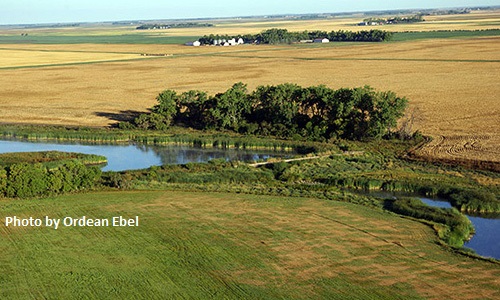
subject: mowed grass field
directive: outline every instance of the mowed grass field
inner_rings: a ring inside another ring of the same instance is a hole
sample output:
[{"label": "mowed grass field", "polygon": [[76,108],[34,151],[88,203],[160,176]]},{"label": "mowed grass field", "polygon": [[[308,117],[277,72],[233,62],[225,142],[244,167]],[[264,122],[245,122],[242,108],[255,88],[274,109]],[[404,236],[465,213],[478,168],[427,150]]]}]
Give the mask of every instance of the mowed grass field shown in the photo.
[{"label": "mowed grass field", "polygon": [[[121,298],[177,299],[182,298],[207,299],[479,299],[494,299],[500,297],[500,265],[472,259],[448,252],[438,244],[438,237],[429,226],[382,211],[346,203],[309,199],[265,196],[174,192],[106,192],[35,200],[0,200],[0,269],[0,299]],[[35,228],[5,227],[6,216],[45,218],[85,217],[90,218],[139,217],[139,227],[63,227],[56,230],[45,227]]]},{"label": "mowed grass field", "polygon": [[[415,128],[434,137],[434,141],[421,150],[421,154],[435,157],[500,161],[500,113],[498,109],[500,58],[500,36],[490,36],[437,39],[420,39],[386,43],[333,43],[326,45],[299,45],[222,47],[191,47],[167,44],[88,44],[0,44],[0,114],[2,122],[94,126],[106,126],[115,122],[122,112],[143,111],[155,104],[155,96],[164,89],[186,90],[197,89],[215,93],[224,91],[236,82],[243,81],[251,90],[259,85],[293,82],[304,86],[323,84],[334,88],[370,85],[379,90],[391,90],[409,99],[411,108],[417,110]],[[212,28],[194,28],[144,32],[145,36],[166,37],[196,36],[211,33],[256,33],[266,28],[281,27],[293,30],[317,29],[330,30],[346,29],[340,25],[355,23],[356,18],[340,19],[304,21],[263,21],[255,22],[228,20]],[[428,17],[425,23],[377,27],[386,30],[420,30],[469,30],[498,28],[500,11],[487,11],[461,15]],[[119,36],[134,29],[130,27],[106,28],[35,29],[32,35],[87,36],[114,35]],[[349,25],[352,30],[365,30],[374,28]],[[141,56],[142,53],[169,55],[160,57]],[[1,33],[18,33],[24,31],[11,28]]]}]

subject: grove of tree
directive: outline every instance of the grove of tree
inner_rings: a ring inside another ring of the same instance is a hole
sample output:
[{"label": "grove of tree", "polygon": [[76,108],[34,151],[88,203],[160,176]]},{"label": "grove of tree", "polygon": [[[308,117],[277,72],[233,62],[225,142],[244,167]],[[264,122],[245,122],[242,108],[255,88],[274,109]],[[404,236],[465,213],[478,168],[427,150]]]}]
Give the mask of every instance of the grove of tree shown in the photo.
[{"label": "grove of tree", "polygon": [[390,91],[376,91],[368,86],[353,88],[342,88],[335,90],[323,85],[304,87],[291,83],[275,85],[259,86],[253,91],[249,92],[245,84],[238,82],[226,91],[212,96],[203,91],[192,90],[178,94],[175,90],[165,90],[156,97],[158,104],[151,108],[151,113],[141,115],[133,121],[132,125],[145,129],[164,130],[173,125],[188,127],[203,130],[227,130],[245,134],[251,134],[289,139],[304,139],[318,141],[340,138],[356,140],[377,139],[393,131],[396,127],[398,119],[403,116],[408,100]]}]

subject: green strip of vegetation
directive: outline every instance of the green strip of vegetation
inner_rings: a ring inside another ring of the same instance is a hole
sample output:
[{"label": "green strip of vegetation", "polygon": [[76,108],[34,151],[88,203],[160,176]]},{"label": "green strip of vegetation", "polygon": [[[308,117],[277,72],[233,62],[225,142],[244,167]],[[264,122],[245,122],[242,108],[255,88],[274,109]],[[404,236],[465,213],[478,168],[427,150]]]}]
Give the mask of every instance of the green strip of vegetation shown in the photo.
[{"label": "green strip of vegetation", "polygon": [[391,40],[393,42],[410,41],[414,40],[427,39],[437,39],[458,38],[479,37],[496,36],[500,36],[500,29],[488,29],[486,30],[465,30],[443,31],[436,31],[414,32],[395,32]]},{"label": "green strip of vegetation", "polygon": [[54,151],[42,151],[38,152],[27,152],[5,153],[0,154],[0,167],[9,167],[14,164],[25,163],[32,164],[37,163],[41,163],[51,169],[56,168],[68,161],[78,160],[79,161],[86,165],[98,165],[107,163],[107,158],[103,156],[91,154],[74,153]]},{"label": "green strip of vegetation", "polygon": [[470,220],[464,215],[454,208],[450,209],[432,207],[428,206],[418,199],[410,198],[404,198],[393,201],[386,201],[386,207],[391,210],[397,213],[442,224],[447,226],[439,228],[438,233],[440,237],[449,245],[453,247],[460,248],[463,246],[465,240],[468,240],[470,236],[474,233],[474,229]]}]

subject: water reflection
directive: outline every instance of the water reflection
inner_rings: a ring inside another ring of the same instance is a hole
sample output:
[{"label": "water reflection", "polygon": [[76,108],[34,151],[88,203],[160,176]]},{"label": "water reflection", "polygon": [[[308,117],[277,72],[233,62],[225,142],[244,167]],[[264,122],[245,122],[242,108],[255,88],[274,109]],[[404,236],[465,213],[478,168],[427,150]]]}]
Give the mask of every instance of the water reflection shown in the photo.
[{"label": "water reflection", "polygon": [[18,141],[10,141],[0,140],[0,153],[13,152],[54,151],[75,152],[89,154],[103,155],[108,158],[108,163],[103,169],[103,171],[118,171],[147,168],[151,166],[157,166],[165,164],[183,164],[191,162],[206,162],[213,159],[223,159],[229,161],[239,160],[244,161],[265,160],[271,157],[283,157],[290,156],[290,153],[267,151],[258,151],[227,149],[207,149],[182,146],[161,146],[139,145],[132,144],[126,145],[98,145],[71,143],[53,143]]}]

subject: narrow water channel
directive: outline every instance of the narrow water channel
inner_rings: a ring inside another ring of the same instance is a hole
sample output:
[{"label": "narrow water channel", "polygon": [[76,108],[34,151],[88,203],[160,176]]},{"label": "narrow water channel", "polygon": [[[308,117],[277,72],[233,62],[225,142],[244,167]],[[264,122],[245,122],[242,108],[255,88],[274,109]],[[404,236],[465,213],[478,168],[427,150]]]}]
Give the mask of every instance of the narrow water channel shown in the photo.
[{"label": "narrow water channel", "polygon": [[[476,216],[466,215],[472,223],[475,229],[475,233],[471,240],[465,243],[465,247],[472,249],[478,254],[485,257],[490,257],[500,259],[500,216],[495,215],[487,216]],[[428,205],[437,207],[450,208],[453,206],[448,202],[425,198],[420,198],[422,202],[426,203]]]}]

